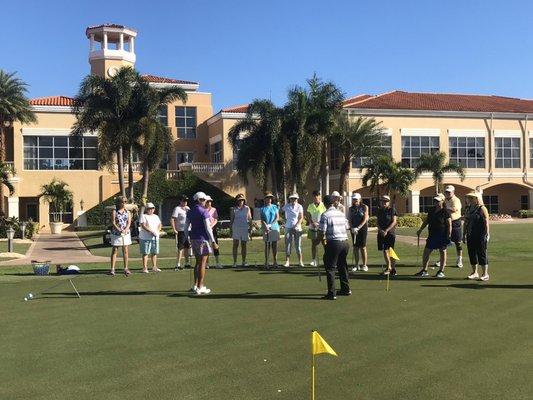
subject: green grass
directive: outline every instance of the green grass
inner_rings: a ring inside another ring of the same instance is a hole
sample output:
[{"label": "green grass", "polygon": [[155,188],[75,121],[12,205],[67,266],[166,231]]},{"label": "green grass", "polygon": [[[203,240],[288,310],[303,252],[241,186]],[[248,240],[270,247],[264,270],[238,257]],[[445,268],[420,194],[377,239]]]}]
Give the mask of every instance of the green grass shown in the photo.
[{"label": "green grass", "polygon": [[[30,243],[16,243],[16,241],[13,245],[13,252],[21,254],[25,254],[31,245]],[[0,253],[7,252],[8,248],[7,241],[0,241]],[[4,261],[9,260],[14,258],[6,257],[0,257],[0,261]]]},{"label": "green grass", "polygon": [[[325,281],[319,282],[314,268],[273,271],[230,269],[208,271],[207,282],[214,294],[203,297],[190,296],[186,291],[189,285],[189,271],[173,272],[173,260],[160,260],[165,271],[159,274],[108,277],[100,273],[108,269],[104,264],[82,265],[85,274],[74,279],[83,298],[77,299],[65,277],[35,277],[30,275],[31,267],[9,267],[0,269],[0,325],[1,399],[217,399],[309,399],[310,361],[310,331],[316,328],[340,356],[321,356],[317,358],[317,399],[528,399],[533,391],[530,375],[533,355],[531,309],[533,305],[531,270],[532,257],[528,243],[531,227],[524,225],[493,225],[490,245],[491,281],[487,284],[463,280],[469,269],[448,268],[446,280],[419,280],[408,276],[416,271],[416,246],[398,244],[400,276],[391,281],[391,292],[385,292],[385,282],[377,275],[380,260],[373,238],[369,243],[372,265],[371,272],[353,274],[351,284],[353,296],[326,303],[317,299],[324,293]],[[57,283],[61,284],[27,303],[22,300],[28,292],[39,293]]]}]

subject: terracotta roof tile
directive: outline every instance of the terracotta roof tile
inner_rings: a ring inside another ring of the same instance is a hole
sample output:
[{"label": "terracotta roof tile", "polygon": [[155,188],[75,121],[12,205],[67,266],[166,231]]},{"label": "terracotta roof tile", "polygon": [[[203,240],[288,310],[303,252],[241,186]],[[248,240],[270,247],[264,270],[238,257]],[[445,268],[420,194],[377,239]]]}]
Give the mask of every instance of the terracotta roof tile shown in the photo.
[{"label": "terracotta roof tile", "polygon": [[349,108],[372,109],[411,110],[446,111],[482,112],[533,113],[533,100],[528,100],[508,97],[485,95],[453,94],[431,93],[413,93],[401,91],[395,91],[370,97],[366,99],[346,104],[343,106]]},{"label": "terracotta roof tile", "polygon": [[30,105],[41,106],[74,106],[74,98],[63,96],[50,96],[44,97],[36,98],[29,100]]},{"label": "terracotta roof tile", "polygon": [[244,104],[244,105],[235,106],[227,108],[225,108],[221,110],[222,112],[233,113],[246,113],[248,109],[248,104]]},{"label": "terracotta roof tile", "polygon": [[161,83],[188,84],[197,85],[198,83],[199,82],[180,80],[169,78],[156,76],[148,74],[144,74],[140,76],[146,81],[152,83]]},{"label": "terracotta roof tile", "polygon": [[367,99],[373,97],[372,95],[364,94],[360,94],[362,95],[357,95],[349,98],[343,101],[343,107],[346,107],[350,105]]}]

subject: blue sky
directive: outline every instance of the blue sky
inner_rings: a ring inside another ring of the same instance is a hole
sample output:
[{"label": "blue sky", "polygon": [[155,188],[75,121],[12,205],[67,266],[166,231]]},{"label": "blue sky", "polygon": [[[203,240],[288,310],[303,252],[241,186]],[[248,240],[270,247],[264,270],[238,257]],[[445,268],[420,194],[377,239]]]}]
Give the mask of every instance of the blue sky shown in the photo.
[{"label": "blue sky", "polygon": [[0,0],[3,17],[0,26],[0,69],[17,72],[30,86],[30,96],[74,95],[83,76],[88,73],[88,42],[84,35],[85,26],[107,22],[124,24],[139,30],[136,45],[137,67],[141,72],[200,82],[200,90],[213,93],[214,110],[260,98],[270,97],[279,104],[283,103],[287,89],[295,84],[301,84],[315,72],[324,79],[336,82],[348,96],[363,93],[376,94],[393,90],[495,94],[516,97],[533,98],[533,39],[531,21],[533,1],[408,1],[295,1],[230,1],[185,0],[165,1],[71,1]]}]

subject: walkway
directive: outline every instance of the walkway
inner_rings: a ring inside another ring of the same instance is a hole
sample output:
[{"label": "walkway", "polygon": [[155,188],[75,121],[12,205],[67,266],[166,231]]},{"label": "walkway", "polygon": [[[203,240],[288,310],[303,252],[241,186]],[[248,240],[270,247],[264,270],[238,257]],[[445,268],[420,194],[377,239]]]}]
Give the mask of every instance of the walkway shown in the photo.
[{"label": "walkway", "polygon": [[61,235],[43,234],[37,235],[36,240],[29,249],[25,257],[23,258],[0,262],[0,266],[17,265],[30,265],[32,260],[49,261],[53,264],[72,264],[102,262],[109,262],[109,257],[93,256],[74,232],[63,231]]}]

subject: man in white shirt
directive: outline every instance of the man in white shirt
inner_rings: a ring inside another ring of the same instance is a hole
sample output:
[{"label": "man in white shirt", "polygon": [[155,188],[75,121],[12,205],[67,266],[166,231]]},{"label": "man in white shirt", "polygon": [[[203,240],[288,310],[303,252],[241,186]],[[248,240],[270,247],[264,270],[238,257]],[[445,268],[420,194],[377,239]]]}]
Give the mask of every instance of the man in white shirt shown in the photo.
[{"label": "man in white shirt", "polygon": [[185,236],[186,220],[187,212],[190,209],[187,204],[188,200],[188,196],[182,195],[179,199],[179,205],[175,207],[172,214],[171,223],[174,232],[176,236],[177,261],[175,270],[178,271],[182,269],[181,264],[181,260],[185,252],[185,266],[190,269],[190,261],[191,251],[190,246]]},{"label": "man in white shirt", "polygon": [[[322,298],[326,300],[335,300],[337,295],[347,296],[351,294],[349,283],[347,260],[347,255],[349,250],[347,231],[349,228],[348,222],[344,214],[339,210],[335,208],[333,196],[324,196],[324,204],[328,210],[321,215],[319,227],[319,239],[325,241],[324,263],[327,277],[328,293]],[[335,292],[335,271],[336,267],[339,273],[339,277],[341,286],[340,291]]]},{"label": "man in white shirt", "polygon": [[298,203],[299,195],[296,193],[289,195],[289,203],[285,204],[282,209],[285,215],[286,220],[285,229],[286,260],[284,267],[290,267],[290,257],[292,250],[293,241],[294,243],[294,247],[299,259],[299,267],[304,267],[301,246],[302,227],[301,225],[304,217],[304,213],[302,205]]}]

